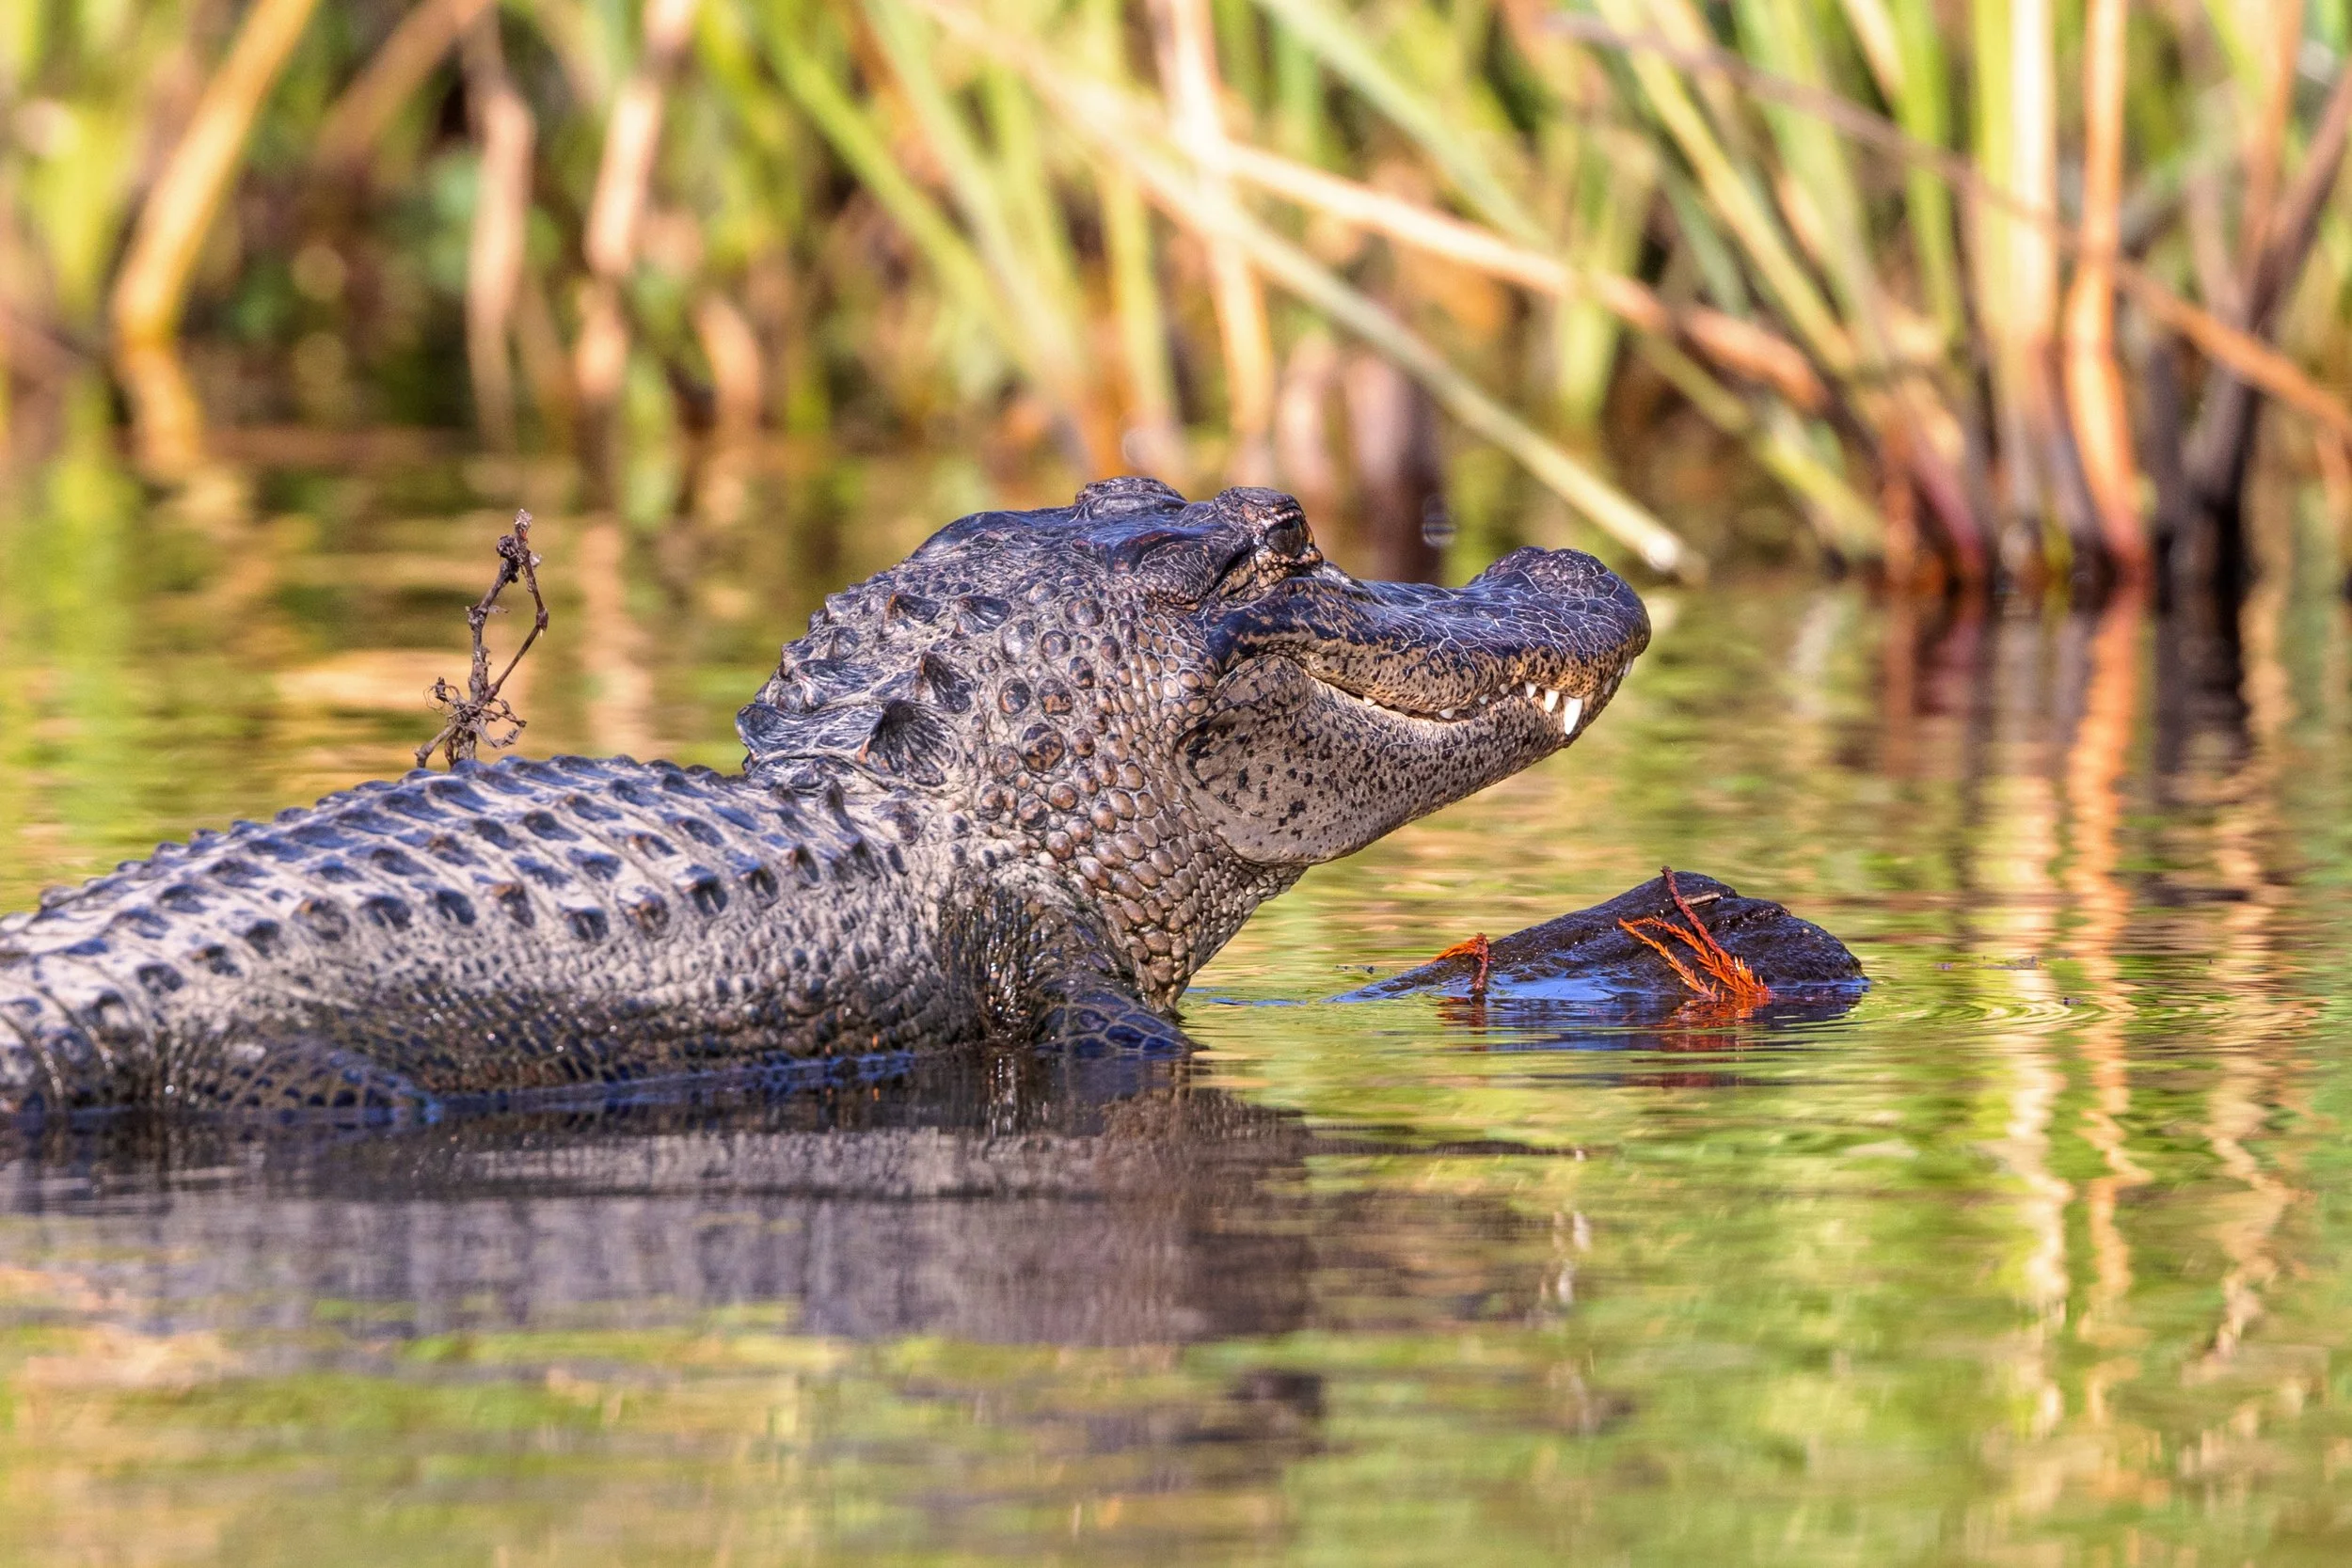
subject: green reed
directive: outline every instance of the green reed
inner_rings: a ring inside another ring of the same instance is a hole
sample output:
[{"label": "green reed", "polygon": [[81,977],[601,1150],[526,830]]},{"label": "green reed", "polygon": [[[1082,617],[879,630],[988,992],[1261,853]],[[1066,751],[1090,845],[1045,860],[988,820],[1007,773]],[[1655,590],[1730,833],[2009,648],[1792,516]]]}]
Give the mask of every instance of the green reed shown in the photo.
[{"label": "green reed", "polygon": [[[1679,576],[1740,545],[1733,499],[1673,491],[1620,459],[1649,433],[1748,465],[1832,556],[1904,576],[2141,573],[2150,546],[2233,508],[2253,423],[2230,403],[2233,379],[2295,405],[2278,436],[2352,507],[2352,200],[2340,199],[2352,32],[2343,0],[2121,11],[2122,1],[1978,0],[1960,13],[1917,0],[357,0],[332,7],[44,0],[0,21],[0,418],[42,441],[64,388],[93,369],[115,374],[150,470],[168,479],[202,460],[209,427],[297,420],[331,425],[476,422],[485,439],[556,446],[689,431],[739,445],[755,430],[865,442],[946,436],[1097,473],[1142,465],[1201,484],[1251,461],[1250,433],[1210,280],[1222,246],[1249,252],[1283,388],[1349,473],[1332,379],[1308,374],[1332,332],[1392,361],[1584,517]],[[1182,68],[1212,78],[1223,133],[1178,132],[1165,91]],[[509,90],[528,116],[526,143],[488,107]],[[488,179],[502,147],[527,150],[525,179]],[[273,55],[255,35],[292,18],[299,42]],[[467,341],[471,390],[448,373]]]}]

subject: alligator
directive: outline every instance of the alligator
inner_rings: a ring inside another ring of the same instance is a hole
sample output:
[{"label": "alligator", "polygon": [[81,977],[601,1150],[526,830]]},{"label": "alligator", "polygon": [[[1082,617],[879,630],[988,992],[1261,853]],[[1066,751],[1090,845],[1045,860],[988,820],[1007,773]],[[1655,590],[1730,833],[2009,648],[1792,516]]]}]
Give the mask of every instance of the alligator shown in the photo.
[{"label": "alligator", "polygon": [[993,1041],[1052,1042],[1076,1053],[1183,1049],[1171,1008],[1190,978],[1254,911],[1306,871],[1561,751],[1604,710],[1650,631],[1638,595],[1595,558],[1571,550],[1517,549],[1459,589],[1355,580],[1323,557],[1295,498],[1250,487],[1191,502],[1157,481],[1130,477],[1089,483],[1063,509],[979,513],[947,525],[897,566],[828,598],[737,722],[747,755],[737,774],[622,757],[499,761],[369,784],[260,822],[200,834],[0,921],[0,1111],[33,1119],[128,1105],[404,1117],[458,1107]]}]

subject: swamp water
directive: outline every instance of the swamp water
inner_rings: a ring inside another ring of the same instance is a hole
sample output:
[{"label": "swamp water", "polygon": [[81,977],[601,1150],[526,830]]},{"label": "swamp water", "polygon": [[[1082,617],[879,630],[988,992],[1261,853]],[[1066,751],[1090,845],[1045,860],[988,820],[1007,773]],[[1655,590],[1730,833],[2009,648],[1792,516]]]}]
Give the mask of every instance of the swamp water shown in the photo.
[{"label": "swamp water", "polygon": [[[258,1139],[191,1126],[0,1149],[0,1560],[36,1564],[993,1561],[2318,1564],[2352,1557],[2352,630],[2337,599],[2274,573],[2242,620],[2242,649],[2133,610],[1925,622],[1853,589],[1787,580],[1652,598],[1661,632],[1603,722],[1569,754],[1329,868],[1259,914],[1188,998],[1189,1063],[1076,1077],[1022,1059],[961,1062],[757,1103]],[[433,726],[418,692],[462,669],[461,617],[526,473],[218,481],[157,510],[103,464],[66,462],[23,482],[0,515],[0,909],[175,836],[394,769]],[[557,626],[517,682],[528,749],[650,752],[731,766],[730,718],[821,590],[885,563],[975,499],[968,479],[875,475],[826,484],[830,518],[639,540],[615,521],[542,515]],[[1843,1018],[1778,1028],[1698,1019],[1640,1033],[1435,1003],[1315,1004],[1481,928],[1496,934],[1618,892],[1669,862],[1783,900],[1851,941],[1878,985]]]}]

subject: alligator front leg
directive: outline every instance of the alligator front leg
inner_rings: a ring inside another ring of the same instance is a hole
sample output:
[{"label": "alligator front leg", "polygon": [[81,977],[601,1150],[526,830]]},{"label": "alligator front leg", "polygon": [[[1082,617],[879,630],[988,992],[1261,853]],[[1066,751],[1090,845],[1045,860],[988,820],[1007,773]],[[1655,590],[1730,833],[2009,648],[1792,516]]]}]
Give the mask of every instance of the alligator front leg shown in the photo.
[{"label": "alligator front leg", "polygon": [[1081,1056],[1125,1053],[1165,1056],[1187,1053],[1193,1045],[1175,1022],[1146,1006],[1127,984],[1104,974],[1082,971],[1049,983],[1046,1002],[1036,1025],[1038,1044]]},{"label": "alligator front leg", "polygon": [[943,908],[940,939],[943,968],[957,979],[996,1041],[1030,1045],[1080,1057],[1129,1053],[1166,1056],[1187,1053],[1192,1044],[1169,1017],[1151,1007],[1097,911],[1087,909],[1054,880],[1023,867],[997,866],[984,877],[966,879]]}]

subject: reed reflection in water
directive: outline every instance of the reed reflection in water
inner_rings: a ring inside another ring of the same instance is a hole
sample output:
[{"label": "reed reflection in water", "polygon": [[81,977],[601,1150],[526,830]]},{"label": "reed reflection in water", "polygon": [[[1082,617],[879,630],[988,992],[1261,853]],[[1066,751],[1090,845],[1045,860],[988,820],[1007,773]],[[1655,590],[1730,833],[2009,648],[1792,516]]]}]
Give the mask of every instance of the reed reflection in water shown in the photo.
[{"label": "reed reflection in water", "polygon": [[[113,1126],[6,1152],[0,1199],[0,1556],[21,1561],[1418,1560],[2319,1562],[2345,1555],[2338,1481],[2352,1454],[2352,1159],[2346,1156],[2347,624],[2283,508],[2265,523],[2270,569],[2239,611],[2119,599],[2093,612],[1935,606],[1778,579],[1653,599],[1661,633],[1604,722],[1566,756],[1314,876],[1250,925],[1191,997],[1189,1062],[1075,1069],[1012,1056],[930,1063],[775,1095],[346,1137],[239,1137],[217,1128]],[[96,463],[49,470],[0,526],[0,900],[184,832],[393,768],[427,725],[421,688],[462,660],[462,606],[528,470],[256,472],[158,510]],[[818,594],[900,553],[978,484],[946,466],[795,476],[770,499],[776,527],[691,526],[654,537],[539,503],[558,618],[523,699],[529,751],[633,745],[729,765],[728,717]],[[1854,942],[1879,984],[1842,1018],[1631,1029],[1573,1013],[1318,1001],[1480,928],[1500,932],[1619,891],[1665,862],[1782,899]]]}]

